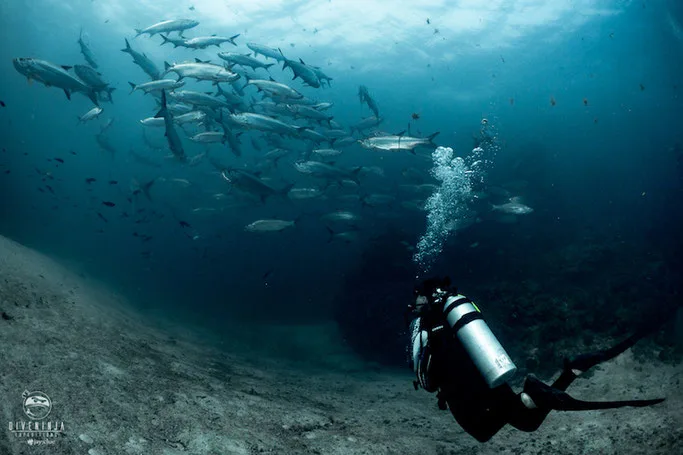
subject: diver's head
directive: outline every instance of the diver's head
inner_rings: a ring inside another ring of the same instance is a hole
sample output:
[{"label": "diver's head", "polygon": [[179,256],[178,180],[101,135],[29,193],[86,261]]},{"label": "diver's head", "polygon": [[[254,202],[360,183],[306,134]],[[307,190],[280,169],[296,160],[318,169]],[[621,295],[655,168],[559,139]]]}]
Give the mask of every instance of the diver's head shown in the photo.
[{"label": "diver's head", "polygon": [[[425,297],[430,303],[442,295],[448,295],[457,293],[456,287],[452,286],[450,278],[446,276],[442,278],[438,277],[430,278],[415,286],[414,291],[415,298]],[[428,302],[416,302],[416,304],[422,303],[423,304]]]}]

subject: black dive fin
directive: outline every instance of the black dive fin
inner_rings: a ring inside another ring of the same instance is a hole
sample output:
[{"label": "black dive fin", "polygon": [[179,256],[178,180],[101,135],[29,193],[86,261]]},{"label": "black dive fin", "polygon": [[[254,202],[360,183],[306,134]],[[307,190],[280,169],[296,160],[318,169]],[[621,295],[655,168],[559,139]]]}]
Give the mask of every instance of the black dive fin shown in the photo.
[{"label": "black dive fin", "polygon": [[664,398],[644,400],[608,401],[602,402],[584,401],[573,398],[567,393],[549,386],[533,376],[529,376],[525,382],[524,390],[534,402],[538,408],[565,411],[581,411],[590,410],[611,409],[625,407],[645,407],[663,402]]}]

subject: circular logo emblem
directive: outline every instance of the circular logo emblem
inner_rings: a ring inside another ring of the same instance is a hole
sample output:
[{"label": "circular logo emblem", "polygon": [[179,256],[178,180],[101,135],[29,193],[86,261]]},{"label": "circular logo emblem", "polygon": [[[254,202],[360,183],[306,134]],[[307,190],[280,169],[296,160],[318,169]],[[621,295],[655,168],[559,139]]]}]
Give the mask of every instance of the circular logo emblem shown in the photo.
[{"label": "circular logo emblem", "polygon": [[51,399],[43,392],[36,391],[24,395],[23,409],[28,418],[35,420],[41,420],[45,418],[50,414],[52,407]]}]

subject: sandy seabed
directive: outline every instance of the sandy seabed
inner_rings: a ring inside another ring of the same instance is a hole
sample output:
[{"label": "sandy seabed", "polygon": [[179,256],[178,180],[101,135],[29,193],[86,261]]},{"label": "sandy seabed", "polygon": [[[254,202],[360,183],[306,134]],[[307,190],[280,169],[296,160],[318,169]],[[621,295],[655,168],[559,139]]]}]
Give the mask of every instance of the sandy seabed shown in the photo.
[{"label": "sandy seabed", "polygon": [[[568,390],[575,397],[587,400],[604,400],[667,397],[665,403],[647,408],[551,414],[538,432],[527,434],[506,427],[488,443],[480,444],[461,430],[447,411],[438,411],[435,395],[413,390],[410,372],[398,372],[363,363],[344,348],[333,326],[262,327],[271,337],[271,347],[254,333],[226,323],[226,330],[233,334],[229,342],[212,343],[192,328],[154,320],[137,312],[125,299],[103,285],[71,271],[47,257],[0,236],[0,454],[87,454],[91,455],[152,454],[422,454],[683,454],[683,366],[637,363],[629,351],[600,367],[590,378],[580,379]],[[43,391],[51,400],[51,412],[28,432],[23,392]],[[294,359],[284,353],[296,351],[315,362]]]}]

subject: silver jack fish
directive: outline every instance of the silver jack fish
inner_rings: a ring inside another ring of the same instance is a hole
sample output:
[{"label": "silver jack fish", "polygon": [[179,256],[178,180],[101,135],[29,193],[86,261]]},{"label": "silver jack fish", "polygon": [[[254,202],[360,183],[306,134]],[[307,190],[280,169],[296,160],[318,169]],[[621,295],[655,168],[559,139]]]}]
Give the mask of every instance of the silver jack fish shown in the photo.
[{"label": "silver jack fish", "polygon": [[168,94],[168,96],[179,102],[190,104],[197,106],[204,106],[217,108],[222,107],[228,108],[231,106],[224,101],[208,94],[194,91],[173,91]]},{"label": "silver jack fish", "polygon": [[175,64],[171,65],[165,61],[165,70],[164,75],[174,71],[179,77],[179,81],[186,77],[194,78],[198,80],[206,80],[216,82],[233,82],[240,78],[240,75],[233,72],[221,66],[203,62],[183,63]]},{"label": "silver jack fish", "polygon": [[131,93],[137,90],[141,90],[146,94],[153,91],[168,90],[172,90],[181,87],[185,85],[185,81],[178,81],[171,79],[163,79],[159,80],[156,80],[140,84],[135,84],[132,82],[128,82],[131,87]]},{"label": "silver jack fish", "polygon": [[250,129],[281,134],[294,135],[300,130],[300,127],[292,126],[273,118],[261,114],[251,113],[241,113],[237,114],[231,114],[229,117],[229,122],[246,129]]},{"label": "silver jack fish", "polygon": [[252,222],[245,227],[245,231],[250,232],[278,232],[288,228],[295,227],[297,221],[291,221],[275,219],[263,219]]},{"label": "silver jack fish", "polygon": [[271,95],[283,98],[299,99],[303,98],[303,95],[294,89],[284,84],[279,83],[271,79],[271,80],[248,79],[247,85],[252,85],[257,87],[258,91],[264,91]]},{"label": "silver jack fish", "polygon": [[293,60],[285,59],[283,65],[283,70],[288,67],[292,69],[294,75],[293,79],[296,79],[298,77],[302,79],[305,84],[315,88],[320,88],[320,81],[316,72],[310,67],[304,63],[302,59],[299,60],[299,62]]},{"label": "silver jack fish", "polygon": [[84,123],[90,120],[97,118],[103,111],[102,107],[97,106],[92,109],[83,115],[79,117],[78,116],[79,123]]},{"label": "silver jack fish", "polygon": [[280,51],[279,49],[272,48],[262,45],[255,43],[247,43],[247,47],[251,50],[257,55],[260,54],[267,58],[272,58],[278,61],[284,61],[285,59],[284,55]]},{"label": "silver jack fish", "polygon": [[433,140],[440,132],[436,132],[425,138],[419,138],[400,135],[393,135],[372,137],[361,140],[358,142],[365,148],[383,151],[398,152],[398,151],[407,150],[414,154],[414,149],[421,146],[435,146]]},{"label": "silver jack fish", "polygon": [[501,212],[513,215],[523,215],[531,213],[535,210],[532,208],[522,203],[520,197],[512,197],[507,203],[500,205],[492,205],[492,210]]},{"label": "silver jack fish", "polygon": [[229,169],[222,169],[221,172],[222,177],[232,185],[242,191],[256,196],[260,198],[262,202],[265,202],[268,197],[276,195],[286,196],[294,185],[288,185],[279,190],[272,187],[261,180],[255,175],[243,170],[237,169],[227,170]]},{"label": "silver jack fish", "polygon": [[165,134],[170,149],[173,154],[179,161],[184,162],[186,161],[186,156],[177,132],[174,127],[173,117],[167,108],[166,91],[162,90],[161,108],[155,117],[158,118],[163,118],[166,131]]},{"label": "silver jack fish", "polygon": [[81,27],[78,41],[77,41],[80,47],[81,52],[83,55],[87,63],[93,68],[97,68],[98,66],[93,54],[91,50],[87,44],[83,41],[82,36],[83,31]]},{"label": "silver jack fish", "polygon": [[95,105],[99,105],[97,98],[95,89],[87,85],[76,77],[68,73],[70,66],[59,66],[44,60],[32,58],[14,58],[13,63],[16,70],[23,75],[27,77],[29,81],[35,80],[43,84],[48,87],[54,86],[63,90],[70,101],[72,92],[81,92],[91,99]]},{"label": "silver jack fish", "polygon": [[241,35],[237,34],[230,37],[226,37],[214,35],[201,37],[196,37],[188,39],[173,39],[165,35],[161,35],[163,40],[162,45],[171,42],[174,46],[174,48],[179,47],[184,47],[192,49],[204,49],[211,46],[215,46],[220,47],[221,44],[227,42],[235,46],[236,46],[235,39]]},{"label": "silver jack fish", "polygon": [[110,87],[108,83],[103,80],[101,74],[91,67],[86,65],[74,65],[73,69],[77,76],[87,85],[93,88],[97,92],[106,94],[105,100],[112,102],[112,92],[117,89]]},{"label": "silver jack fish", "polygon": [[275,63],[266,64],[248,55],[241,54],[237,53],[227,52],[220,52],[217,56],[232,65],[239,65],[245,67],[249,67],[255,70],[258,68],[263,68],[267,70]]},{"label": "silver jack fish", "polygon": [[358,94],[362,105],[365,102],[369,109],[374,113],[375,117],[380,117],[378,107],[374,99],[370,95],[368,89],[364,85],[360,85]]},{"label": "silver jack fish", "polygon": [[359,132],[363,130],[375,127],[382,123],[383,118],[375,116],[371,116],[363,119],[358,123],[350,127],[350,131],[352,134],[355,130]]},{"label": "silver jack fish", "polygon": [[359,183],[358,175],[362,168],[360,167],[354,169],[350,171],[337,167],[331,164],[314,161],[302,161],[294,164],[296,170],[303,174],[311,175],[311,176],[339,182],[346,179]]},{"label": "silver jack fish", "polygon": [[134,63],[138,65],[141,69],[153,79],[155,80],[160,78],[160,74],[158,69],[154,63],[143,53],[140,53],[132,49],[127,39],[125,38],[126,48],[120,51],[128,53],[133,57]]},{"label": "silver jack fish", "polygon": [[143,29],[135,29],[136,33],[136,37],[142,34],[149,34],[151,36],[158,33],[162,33],[177,32],[182,35],[185,30],[195,27],[200,23],[196,20],[184,19],[177,19],[175,20],[168,20],[160,22]]}]

